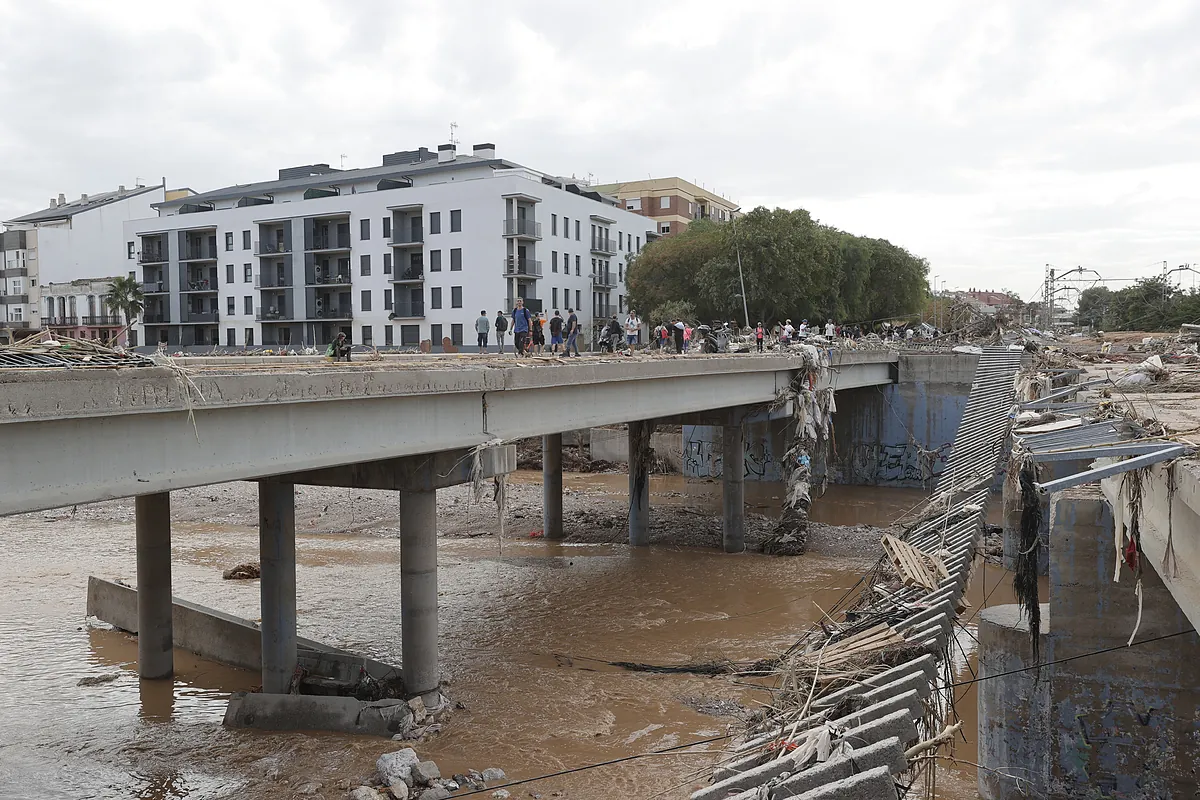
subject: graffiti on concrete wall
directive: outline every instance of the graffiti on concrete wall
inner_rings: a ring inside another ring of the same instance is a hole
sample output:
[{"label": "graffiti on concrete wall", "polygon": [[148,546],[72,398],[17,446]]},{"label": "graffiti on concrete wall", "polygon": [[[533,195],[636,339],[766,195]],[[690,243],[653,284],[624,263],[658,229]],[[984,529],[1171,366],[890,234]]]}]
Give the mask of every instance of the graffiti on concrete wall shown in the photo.
[{"label": "graffiti on concrete wall", "polygon": [[[683,463],[683,475],[691,477],[719,477],[722,473],[722,459],[719,443],[703,439],[689,439],[684,442]],[[779,480],[779,468],[766,444],[762,441],[754,442],[747,439],[744,451],[744,479],[761,481]]]},{"label": "graffiti on concrete wall", "polygon": [[899,444],[862,444],[854,446],[848,456],[840,459],[847,467],[848,475],[843,476],[843,480],[851,483],[874,484],[887,484],[902,483],[914,485],[925,484],[940,473],[948,460],[952,444],[948,442],[933,450],[926,450],[913,443]]}]

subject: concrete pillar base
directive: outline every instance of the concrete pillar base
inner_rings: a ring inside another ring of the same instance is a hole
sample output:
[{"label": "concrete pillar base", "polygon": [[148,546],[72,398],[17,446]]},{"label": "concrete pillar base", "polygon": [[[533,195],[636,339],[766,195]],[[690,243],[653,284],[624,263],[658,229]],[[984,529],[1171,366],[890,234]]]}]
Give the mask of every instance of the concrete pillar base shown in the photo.
[{"label": "concrete pillar base", "polygon": [[563,538],[563,487],[562,464],[562,433],[544,435],[542,439],[543,485],[543,534],[546,539],[559,540]]},{"label": "concrete pillar base", "polygon": [[422,492],[400,492],[402,670],[406,692],[410,695],[437,695],[439,680],[438,644],[436,491]]},{"label": "concrete pillar base", "polygon": [[149,679],[170,678],[173,674],[173,625],[172,612],[170,507],[169,492],[140,496],[135,499],[135,511],[138,606],[138,671],[140,677]]},{"label": "concrete pillar base", "polygon": [[262,652],[262,688],[264,693],[288,693],[297,662],[296,561],[295,537],[294,484],[259,481],[261,582],[260,589]]}]

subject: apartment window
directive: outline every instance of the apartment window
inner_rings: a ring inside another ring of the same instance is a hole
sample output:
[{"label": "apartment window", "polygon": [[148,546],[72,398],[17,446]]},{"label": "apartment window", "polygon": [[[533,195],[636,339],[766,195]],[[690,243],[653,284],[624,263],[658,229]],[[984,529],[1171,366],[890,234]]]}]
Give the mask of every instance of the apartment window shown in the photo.
[{"label": "apartment window", "polygon": [[242,250],[251,250],[251,230],[244,230],[242,233]]},{"label": "apartment window", "polygon": [[[558,229],[558,215],[553,213],[551,219],[552,223],[551,230],[552,235],[557,235]],[[131,250],[131,258],[132,256],[132,242],[130,246]]]},{"label": "apartment window", "polygon": [[441,250],[431,250],[429,254],[430,258],[430,272],[438,272],[442,270],[442,254]]},{"label": "apartment window", "polygon": [[624,296],[619,294],[618,297],[618,313],[624,314]]},{"label": "apartment window", "polygon": [[557,309],[558,306],[558,288],[555,286],[552,290],[552,306]]},{"label": "apartment window", "polygon": [[462,271],[462,248],[452,248],[450,251],[450,271]]},{"label": "apartment window", "polygon": [[431,309],[442,309],[442,292],[441,287],[431,287],[430,292],[430,303]]},{"label": "apartment window", "polygon": [[388,275],[392,274],[392,253],[385,253],[383,256],[383,270],[384,274]]},{"label": "apartment window", "polygon": [[642,202],[641,198],[632,198],[626,201],[626,209],[632,211],[640,211],[642,208]]},{"label": "apartment window", "polygon": [[575,307],[578,311],[581,307],[581,291],[576,289],[575,296]]},{"label": "apartment window", "polygon": [[[385,240],[391,238],[391,225],[392,221],[390,217],[384,217],[382,220],[382,236]],[[390,332],[390,325],[389,330]]]},{"label": "apartment window", "polygon": [[226,267],[227,271],[227,275],[226,282],[230,284],[234,283],[234,264],[227,264]]},{"label": "apartment window", "polygon": [[[392,325],[389,324],[384,327],[385,339],[385,347],[391,347],[394,345],[394,333]],[[390,235],[385,233],[385,236]]]},{"label": "apartment window", "polygon": [[135,242],[127,242],[127,258],[132,260],[135,256]]},{"label": "apartment window", "polygon": [[245,344],[248,346],[254,346],[254,332],[253,328],[244,328]]},{"label": "apartment window", "polygon": [[420,338],[420,326],[416,324],[400,325],[401,339],[401,346],[418,346]]},{"label": "apartment window", "polygon": [[370,290],[361,290],[360,309],[363,312],[369,312],[372,310],[371,303],[371,294]]},{"label": "apartment window", "polygon": [[365,241],[371,239],[370,226],[371,220],[368,218],[360,219],[360,240]]},{"label": "apartment window", "polygon": [[552,272],[557,273],[558,271],[558,251],[552,251]]},{"label": "apartment window", "polygon": [[666,234],[670,233],[671,227],[671,223],[667,222],[660,224],[659,229],[660,234]]},{"label": "apartment window", "polygon": [[[371,274],[370,254],[364,254],[360,256],[360,276],[370,276]],[[363,220],[363,222],[367,222],[367,220]]]},{"label": "apartment window", "polygon": [[432,343],[435,347],[439,347],[443,346],[443,337],[442,332],[443,326],[440,324],[433,324],[431,327],[431,337]]},{"label": "apartment window", "polygon": [[253,296],[244,296],[243,301],[244,314],[248,316],[253,315]]},{"label": "apartment window", "polygon": [[693,204],[690,200],[688,203],[688,214],[690,215],[694,215],[694,209]]},{"label": "apartment window", "polygon": [[670,196],[664,196],[659,198],[659,209],[670,209]]},{"label": "apartment window", "polygon": [[461,232],[462,226],[462,210],[451,210],[450,215],[450,232]]},{"label": "apartment window", "polygon": [[235,342],[236,336],[235,329],[229,328],[226,332],[227,347],[235,347]]},{"label": "apartment window", "polygon": [[593,224],[591,227],[591,238],[594,245],[597,241],[597,226]]},{"label": "apartment window", "polygon": [[429,234],[440,234],[440,212],[430,212],[429,217]]},{"label": "apartment window", "polygon": [[618,281],[623,283],[623,265],[620,261],[618,264]]},{"label": "apartment window", "polygon": [[234,235],[231,231],[225,233],[225,251],[232,251],[234,248]]},{"label": "apartment window", "polygon": [[618,250],[624,249],[623,238],[623,232],[618,231]]},{"label": "apartment window", "polygon": [[384,305],[383,307],[385,311],[389,311],[393,309],[393,290],[389,289],[384,289]]},{"label": "apartment window", "polygon": [[367,345],[373,345],[373,328],[369,325],[364,325],[362,328],[362,344]]},{"label": "apartment window", "polygon": [[597,261],[596,257],[591,259],[592,265],[592,274],[596,274],[597,270]]},{"label": "apartment window", "polygon": [[244,278],[243,277],[244,282],[252,282],[253,278],[253,267],[251,263],[246,263],[243,268]]},{"label": "apartment window", "polygon": [[462,308],[462,286],[451,286],[451,308]]},{"label": "apartment window", "polygon": [[641,237],[639,236],[637,237],[636,238],[636,250],[639,254],[641,251],[642,246],[641,243]]},{"label": "apartment window", "polygon": [[575,272],[576,276],[581,276],[581,256],[576,254],[575,259]]},{"label": "apartment window", "polygon": [[564,215],[563,218],[563,231],[562,235],[567,238],[571,237],[570,236],[570,223],[569,218]]},{"label": "apartment window", "polygon": [[461,347],[463,344],[463,325],[458,323],[451,324],[451,336],[452,344]]},{"label": "apartment window", "polygon": [[227,314],[231,315],[235,314],[235,297],[227,297]]},{"label": "apartment window", "polygon": [[577,219],[575,222],[575,237],[576,241],[581,241],[581,222]]}]

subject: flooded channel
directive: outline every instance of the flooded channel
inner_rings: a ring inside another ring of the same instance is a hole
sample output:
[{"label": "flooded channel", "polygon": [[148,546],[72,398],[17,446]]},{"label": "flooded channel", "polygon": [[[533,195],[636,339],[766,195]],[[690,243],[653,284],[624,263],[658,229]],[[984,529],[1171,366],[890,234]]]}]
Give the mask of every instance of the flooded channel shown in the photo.
[{"label": "flooded channel", "polygon": [[[635,551],[616,544],[563,544],[482,539],[445,539],[439,542],[441,657],[450,694],[460,705],[442,733],[416,748],[448,774],[497,765],[519,780],[738,731],[739,718],[713,714],[735,706],[752,710],[765,694],[723,678],[635,673],[609,668],[603,661],[667,663],[756,659],[780,652],[859,578],[864,562],[826,557],[725,556],[711,549],[656,547]],[[55,511],[0,521],[0,798],[280,798],[307,780],[323,784],[318,797],[341,798],[338,782],[368,779],[379,754],[395,747],[384,740],[324,733],[272,734],[224,730],[220,723],[228,693],[257,685],[259,675],[208,662],[177,650],[174,683],[138,681],[135,638],[86,624],[86,576],[132,579],[134,571],[134,534],[131,522],[76,518]],[[398,540],[370,534],[299,533],[297,586],[300,634],[397,664],[400,655]],[[174,526],[173,575],[175,595],[253,619],[258,615],[258,583],[221,581],[222,569],[257,558],[257,532],[246,526],[179,521]],[[561,792],[568,798],[683,797],[705,782],[718,743],[514,787],[514,797]],[[885,524],[922,498],[922,491],[836,486],[814,509],[813,519],[838,525]],[[655,477],[651,503],[684,503],[709,510],[719,508],[719,484]],[[992,593],[991,604],[1012,601],[1003,570],[990,568],[972,583],[970,617]],[[625,475],[570,475],[566,484],[619,495],[625,491]],[[975,798],[973,773],[952,765],[941,785],[943,797]],[[778,506],[779,486],[747,484],[747,501],[766,514]],[[960,700],[970,741],[974,740],[974,694]],[[974,762],[974,744],[960,741],[959,758]]]}]

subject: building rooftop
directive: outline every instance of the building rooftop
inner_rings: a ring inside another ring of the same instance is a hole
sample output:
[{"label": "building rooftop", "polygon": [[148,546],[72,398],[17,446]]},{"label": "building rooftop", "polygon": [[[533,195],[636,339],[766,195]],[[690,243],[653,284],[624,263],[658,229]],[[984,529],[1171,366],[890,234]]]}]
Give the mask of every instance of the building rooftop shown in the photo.
[{"label": "building rooftop", "polygon": [[721,204],[733,209],[738,208],[738,204],[734,201],[679,177],[664,177],[599,184],[592,187],[596,191],[623,199],[639,195],[643,192],[665,192],[675,190],[683,191],[695,197],[704,198]]},{"label": "building rooftop", "polygon": [[60,194],[58,200],[45,209],[6,221],[5,224],[33,224],[68,219],[76,215],[117,201],[163,188],[162,184],[151,186],[138,186],[128,189],[123,186],[114,191],[91,195],[85,194],[76,200],[68,201]]}]

